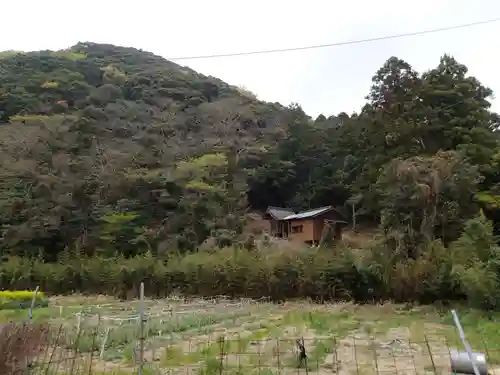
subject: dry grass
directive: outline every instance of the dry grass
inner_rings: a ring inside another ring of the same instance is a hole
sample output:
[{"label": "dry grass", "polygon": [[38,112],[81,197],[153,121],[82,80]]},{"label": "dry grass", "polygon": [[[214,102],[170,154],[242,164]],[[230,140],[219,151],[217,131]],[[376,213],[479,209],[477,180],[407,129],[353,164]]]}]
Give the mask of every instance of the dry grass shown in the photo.
[{"label": "dry grass", "polygon": [[[378,305],[358,305],[350,303],[313,304],[303,301],[295,301],[282,304],[253,304],[242,310],[243,314],[229,314],[231,309],[240,310],[231,301],[222,299],[216,303],[205,301],[190,303],[176,299],[146,302],[149,314],[144,344],[145,375],[165,373],[182,375],[192,373],[203,375],[218,373],[233,375],[237,373],[305,373],[305,367],[310,374],[327,375],[335,371],[338,375],[382,373],[400,375],[419,375],[433,372],[433,365],[439,373],[448,371],[450,363],[449,350],[462,347],[448,310],[427,306],[402,305],[389,303]],[[72,296],[58,298],[58,302],[72,311],[68,305],[77,301],[87,304],[87,317],[82,325],[83,331],[76,330],[73,314],[60,317],[66,321],[65,329],[57,334],[62,340],[54,340],[46,347],[46,327],[22,326],[11,326],[0,347],[0,354],[5,358],[5,351],[11,356],[8,365],[0,364],[0,375],[21,374],[27,362],[31,362],[30,374],[125,375],[136,373],[138,365],[138,336],[136,322],[124,323],[91,320],[90,315],[100,313],[101,317],[125,317],[137,310],[126,306],[135,302],[95,305],[89,310],[90,303],[112,301],[112,297],[94,297]],[[485,316],[482,312],[458,308],[460,318],[473,349],[487,354],[489,364],[493,366],[500,363],[499,315]],[[99,350],[91,349],[94,341],[100,344],[98,324],[112,328],[101,358]],[[298,370],[296,340],[303,338],[308,357],[307,362]],[[216,319],[198,319],[211,309]],[[164,306],[175,305],[174,314],[165,311]],[[4,348],[7,336],[11,338],[8,351]]]},{"label": "dry grass", "polygon": [[15,375],[25,373],[28,362],[34,358],[42,351],[49,341],[49,328],[48,324],[14,323],[10,323],[0,327],[0,374],[5,375]]}]

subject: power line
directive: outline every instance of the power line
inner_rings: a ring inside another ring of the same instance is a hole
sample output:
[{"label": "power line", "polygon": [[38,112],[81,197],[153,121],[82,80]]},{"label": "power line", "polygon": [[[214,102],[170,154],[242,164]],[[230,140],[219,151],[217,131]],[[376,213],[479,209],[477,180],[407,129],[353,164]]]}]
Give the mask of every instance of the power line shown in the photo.
[{"label": "power line", "polygon": [[364,39],[325,44],[297,47],[277,49],[263,50],[242,52],[219,54],[179,57],[173,58],[167,58],[172,61],[179,60],[186,60],[205,59],[242,56],[275,53],[295,51],[334,47],[357,44],[373,42],[384,40],[415,36],[453,30],[481,25],[492,23],[499,22],[500,18],[493,19],[446,27],[407,33]]}]

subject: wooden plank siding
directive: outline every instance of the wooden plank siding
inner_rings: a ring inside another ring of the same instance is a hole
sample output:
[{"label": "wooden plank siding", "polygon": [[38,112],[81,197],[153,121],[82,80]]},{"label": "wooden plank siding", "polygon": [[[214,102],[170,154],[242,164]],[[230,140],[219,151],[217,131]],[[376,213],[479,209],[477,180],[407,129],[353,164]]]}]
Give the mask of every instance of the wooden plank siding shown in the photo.
[{"label": "wooden plank siding", "polygon": [[[298,241],[303,242],[311,241],[314,236],[314,232],[315,228],[313,220],[292,220],[287,223],[289,223],[289,238],[294,241]],[[294,227],[301,227],[301,232],[294,232]]]},{"label": "wooden plank siding", "polygon": [[[335,211],[330,211],[316,217],[310,219],[292,220],[289,221],[289,238],[294,241],[308,242],[312,242],[316,243],[320,241],[326,224],[325,223],[326,220],[341,220],[340,215]],[[302,232],[294,233],[292,227],[302,226]]]}]

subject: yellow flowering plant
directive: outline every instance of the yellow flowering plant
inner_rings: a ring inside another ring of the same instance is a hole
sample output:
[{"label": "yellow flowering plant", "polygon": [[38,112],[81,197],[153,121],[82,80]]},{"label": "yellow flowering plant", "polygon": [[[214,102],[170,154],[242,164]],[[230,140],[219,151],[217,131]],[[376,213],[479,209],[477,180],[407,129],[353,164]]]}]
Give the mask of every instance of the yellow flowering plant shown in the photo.
[{"label": "yellow flowering plant", "polygon": [[[30,307],[34,296],[36,292],[27,290],[13,291],[5,290],[0,292],[0,310],[11,309],[26,309]],[[39,291],[36,296],[34,307],[44,307],[48,306],[48,299],[43,292]]]}]

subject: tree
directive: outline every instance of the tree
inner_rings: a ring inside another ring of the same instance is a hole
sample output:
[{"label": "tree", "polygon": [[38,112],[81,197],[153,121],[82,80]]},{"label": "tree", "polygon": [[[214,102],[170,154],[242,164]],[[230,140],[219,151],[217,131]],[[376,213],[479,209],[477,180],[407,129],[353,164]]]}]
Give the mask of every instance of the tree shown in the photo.
[{"label": "tree", "polygon": [[500,282],[498,277],[500,269],[500,248],[498,245],[498,238],[494,237],[491,223],[482,214],[467,221],[463,232],[459,238],[451,245],[453,269],[452,270],[453,275],[457,278],[461,288],[466,294],[470,304],[475,307],[491,309],[498,308],[500,301],[498,295],[498,289],[500,286]]},{"label": "tree", "polygon": [[441,58],[438,67],[424,74],[422,88],[422,103],[425,107],[421,137],[425,152],[429,154],[435,153],[439,150],[463,150],[472,163],[479,164],[482,171],[491,159],[498,145],[498,136],[494,131],[494,116],[489,110],[491,105],[488,100],[492,95],[492,91],[480,83],[476,78],[467,76],[467,68],[450,56],[446,55]]},{"label": "tree", "polygon": [[477,213],[477,207],[474,203],[473,196],[479,182],[480,178],[476,167],[464,161],[464,158],[455,152],[448,151],[439,153],[432,157],[415,157],[408,159],[397,159],[388,164],[380,176],[377,185],[382,210],[381,217],[381,225],[387,239],[393,244],[394,248],[412,258],[418,256],[414,252],[420,244],[432,241],[437,237],[448,243],[458,237],[465,221]]}]

